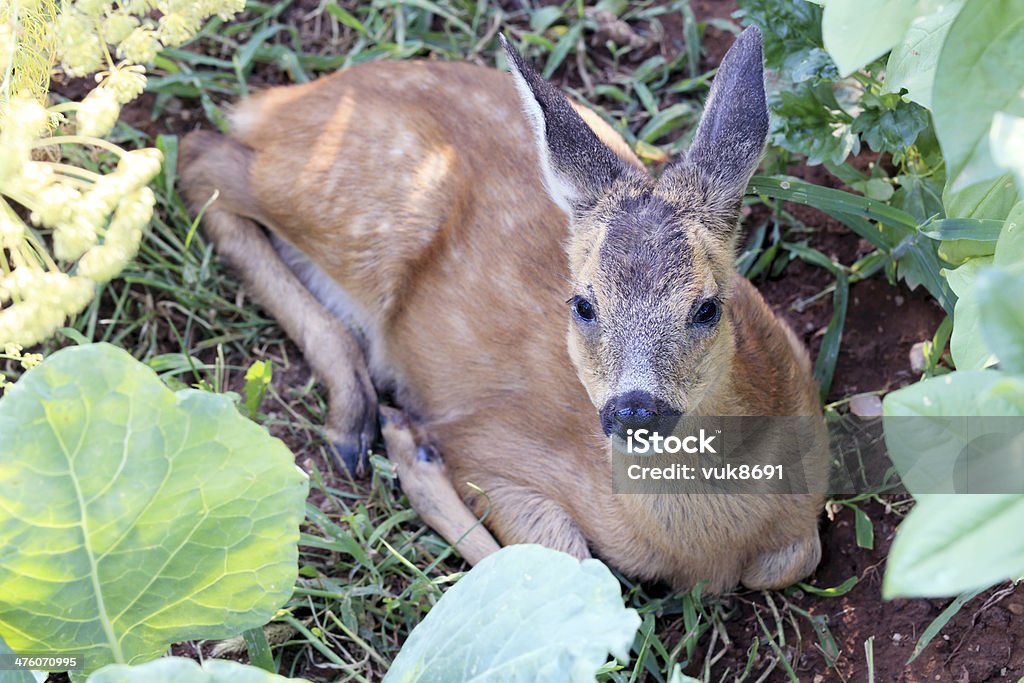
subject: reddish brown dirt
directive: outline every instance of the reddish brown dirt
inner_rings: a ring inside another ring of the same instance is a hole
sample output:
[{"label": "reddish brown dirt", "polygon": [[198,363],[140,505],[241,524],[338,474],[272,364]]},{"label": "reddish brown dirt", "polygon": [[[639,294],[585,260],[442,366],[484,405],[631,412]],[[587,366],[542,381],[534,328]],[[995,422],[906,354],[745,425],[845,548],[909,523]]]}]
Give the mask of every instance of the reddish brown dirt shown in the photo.
[{"label": "reddish brown dirt", "polygon": [[[950,600],[896,600],[882,603],[880,593],[886,558],[899,518],[877,502],[863,507],[874,523],[875,549],[867,550],[856,545],[853,510],[844,507],[823,527],[824,558],[809,583],[822,588],[836,587],[851,577],[858,577],[858,584],[843,597],[821,598],[793,588],[786,600],[817,618],[823,618],[838,650],[831,666],[808,619],[798,616],[800,642],[794,643],[792,625],[787,626],[787,645],[783,648],[800,682],[841,683],[870,680],[865,642],[873,649],[874,680],[885,683],[1018,681],[1024,670],[1024,591],[1005,584],[990,590],[968,603],[939,633],[912,664],[907,664],[923,631],[943,610]],[[727,631],[734,645],[713,665],[714,680],[730,680],[746,666],[748,645],[759,637],[763,648],[768,646],[754,611],[772,628],[772,610],[763,596],[749,593],[735,597],[739,614],[727,622]],[[754,668],[749,680],[790,681],[789,676],[778,667],[760,679],[768,667],[767,662]],[[783,598],[775,594],[771,600],[781,609]],[[700,659],[689,672],[698,675]]]},{"label": "reddish brown dirt", "polygon": [[[703,68],[712,68],[719,64],[730,46],[734,37],[732,33],[716,26],[712,23],[707,23],[703,36],[702,49],[703,54],[701,63]],[[736,23],[732,16],[736,10],[736,2],[732,0],[699,0],[690,3],[696,19],[701,22],[722,21],[730,21]]]},{"label": "reddish brown dirt", "polygon": [[980,595],[963,608],[910,666],[906,665],[922,632],[946,607],[948,600],[901,599],[878,604],[885,561],[899,519],[877,503],[864,508],[874,521],[876,545],[873,550],[858,549],[855,538],[853,512],[846,507],[826,527],[824,560],[811,583],[823,587],[836,586],[851,576],[861,577],[858,586],[841,598],[823,599],[804,594],[795,603],[813,614],[826,616],[840,646],[840,656],[834,669],[828,670],[814,635],[804,637],[805,654],[796,667],[802,672],[821,675],[821,681],[865,681],[868,670],[863,642],[872,637],[876,680],[909,683],[928,681],[951,681],[976,683],[982,681],[1017,680],[1024,672],[1024,618],[1024,589],[1013,590],[1007,583]]},{"label": "reddish brown dirt", "polygon": [[[883,279],[877,277],[851,285],[847,315],[833,383],[828,397],[832,402],[857,393],[893,390],[917,380],[910,368],[909,351],[915,343],[931,339],[944,316],[943,310],[920,288],[912,293],[904,286],[894,287]],[[813,302],[800,306],[834,281],[828,272],[795,259],[789,263],[781,276],[757,282],[759,289],[772,307],[806,343],[813,358],[817,357],[823,336],[832,314],[832,295],[817,298]],[[848,266],[865,253],[863,242],[836,221],[808,207],[786,205],[801,220],[817,229],[810,239],[810,245],[838,262]]]}]

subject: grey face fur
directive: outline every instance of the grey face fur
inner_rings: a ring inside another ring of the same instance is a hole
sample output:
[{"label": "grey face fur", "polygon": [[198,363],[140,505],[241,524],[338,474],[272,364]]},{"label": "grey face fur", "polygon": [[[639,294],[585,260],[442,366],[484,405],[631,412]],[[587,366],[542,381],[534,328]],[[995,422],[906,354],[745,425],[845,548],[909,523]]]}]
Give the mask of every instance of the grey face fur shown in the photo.
[{"label": "grey face fur", "polygon": [[558,91],[537,75],[502,38],[537,145],[543,179],[552,199],[570,215],[572,234],[568,249],[574,289],[570,307],[569,350],[579,374],[601,416],[606,433],[657,415],[696,411],[727,365],[733,344],[729,314],[735,237],[741,199],[759,160],[768,128],[760,32],[752,26],[740,35],[724,59],[714,81],[691,149],[655,180],[620,159],[601,142]]}]

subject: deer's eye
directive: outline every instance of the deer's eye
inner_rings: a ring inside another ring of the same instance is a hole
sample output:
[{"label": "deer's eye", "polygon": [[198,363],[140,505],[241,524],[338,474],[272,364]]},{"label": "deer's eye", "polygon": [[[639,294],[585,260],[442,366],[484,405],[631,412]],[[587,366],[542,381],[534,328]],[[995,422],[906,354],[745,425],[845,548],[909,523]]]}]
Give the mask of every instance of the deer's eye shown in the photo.
[{"label": "deer's eye", "polygon": [[570,300],[575,315],[581,320],[585,322],[593,322],[596,318],[596,312],[590,301],[577,295]]},{"label": "deer's eye", "polygon": [[701,304],[692,318],[694,324],[705,326],[709,326],[718,321],[721,313],[720,305],[714,300],[709,299]]}]

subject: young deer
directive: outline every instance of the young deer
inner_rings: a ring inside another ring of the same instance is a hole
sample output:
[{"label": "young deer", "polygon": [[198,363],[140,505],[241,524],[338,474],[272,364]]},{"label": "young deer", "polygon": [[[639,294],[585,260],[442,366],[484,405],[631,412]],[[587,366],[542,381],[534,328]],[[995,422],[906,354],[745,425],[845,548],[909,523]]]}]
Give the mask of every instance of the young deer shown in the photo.
[{"label": "young deer", "polygon": [[327,427],[346,466],[361,470],[376,429],[376,389],[389,392],[404,411],[380,407],[385,441],[411,503],[422,518],[474,564],[502,544],[538,543],[585,558],[592,552],[628,575],[689,587],[704,579],[710,589],[783,587],[811,573],[821,556],[816,527],[821,495],[617,495],[612,492],[608,435],[662,415],[819,415],[819,406],[806,352],[733,265],[741,199],[761,154],[768,127],[759,32],[750,27],[737,40],[721,64],[691,150],[654,180],[617,134],[590,110],[571,104],[506,45],[513,75],[461,63],[375,61],[304,85],[271,89],[238,105],[230,137],[199,131],[183,140],[181,173],[185,195],[196,210],[217,193],[202,221],[222,258],[238,270],[247,288],[295,340],[330,393]]}]

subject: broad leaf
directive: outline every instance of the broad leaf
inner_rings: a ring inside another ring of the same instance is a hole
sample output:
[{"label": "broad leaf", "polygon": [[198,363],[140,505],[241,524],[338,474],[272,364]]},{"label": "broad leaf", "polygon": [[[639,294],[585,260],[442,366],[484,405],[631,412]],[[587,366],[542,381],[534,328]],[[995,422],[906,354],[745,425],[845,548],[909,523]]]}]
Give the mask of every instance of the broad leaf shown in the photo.
[{"label": "broad leaf", "polygon": [[933,92],[933,112],[936,131],[947,163],[947,173],[952,189],[956,191],[998,176],[1006,172],[993,161],[989,140],[989,132],[996,112],[1002,112],[1011,116],[1024,116],[1024,98],[1019,97],[1024,87],[1024,0],[987,0],[966,3],[953,22],[941,51]]},{"label": "broad leaf", "polygon": [[957,370],[972,370],[981,369],[994,363],[994,358],[983,340],[981,328],[980,304],[976,287],[976,278],[980,269],[992,263],[992,257],[970,259],[956,269],[947,272],[947,278],[950,286],[958,297],[954,311],[954,326],[950,342],[950,351]]},{"label": "broad leaf", "polygon": [[990,133],[990,146],[993,159],[1000,168],[1011,171],[1016,181],[1019,193],[1024,197],[1024,117],[1008,115],[1002,112],[997,112],[993,120],[993,124]]},{"label": "broad leaf", "polygon": [[240,415],[227,397],[194,390],[169,391],[150,370],[116,347],[99,344],[63,349],[26,374],[0,400],[0,608],[0,632],[15,651],[56,652],[81,656],[87,672],[109,663],[133,663],[154,659],[179,639],[224,639],[267,622],[290,595],[297,572],[297,544],[308,483],[286,446]]},{"label": "broad leaf", "polygon": [[951,596],[966,591],[986,587],[1003,580],[1024,576],[1024,535],[1020,531],[1024,524],[1024,495],[1010,495],[937,495],[920,497],[915,507],[900,526],[890,552],[883,584],[883,597],[930,597]]},{"label": "broad leaf", "polygon": [[1024,263],[1024,201],[1016,204],[1010,212],[1000,233],[997,243],[994,262],[998,266],[1008,266],[1012,267]]},{"label": "broad leaf", "polygon": [[938,254],[942,260],[951,265],[960,266],[971,260],[993,256],[995,248],[995,243],[990,241],[978,241],[966,240],[949,240],[941,242],[938,247]]},{"label": "broad leaf", "polygon": [[933,84],[940,52],[953,20],[959,12],[965,0],[954,0],[943,5],[939,11],[921,16],[914,20],[898,43],[893,47],[886,66],[886,89],[896,93],[907,90],[906,97],[926,108],[931,109]]},{"label": "broad leaf", "polygon": [[605,565],[591,558],[582,562],[568,555],[536,545],[511,545],[486,558],[448,591],[410,635],[385,678],[385,683],[472,681],[540,682],[593,681],[596,670],[607,661],[607,652],[625,661],[640,621],[636,612],[623,606],[620,585]]},{"label": "broad leaf", "polygon": [[1014,398],[1009,390],[1019,388],[1018,384],[1008,387],[1005,383],[1012,378],[1005,377],[1003,373],[992,371],[957,371],[909,385],[886,395],[883,401],[884,416],[892,417],[998,416],[1009,417],[1024,416],[1024,404],[1019,396]]},{"label": "broad leaf", "polygon": [[1000,267],[987,268],[980,271],[975,285],[976,295],[980,305],[982,333],[987,346],[999,360],[1000,368],[1012,373],[1024,374],[1024,264],[1020,264],[1016,270]]},{"label": "broad leaf", "polygon": [[[0,682],[5,683],[37,683],[36,679],[30,671],[22,669],[16,670],[8,670],[0,669]],[[0,655],[7,655],[16,654],[6,644],[2,637],[0,637]],[[43,674],[42,680],[46,679],[47,675]]]},{"label": "broad leaf", "polygon": [[961,218],[1003,220],[1011,209],[1018,201],[1018,194],[1010,175],[1002,175],[984,182],[973,185],[960,191],[953,192],[948,183],[943,192],[943,204],[947,217],[952,219]]},{"label": "broad leaf", "polygon": [[[1018,202],[1018,194],[1010,175],[1003,175],[955,192],[947,185],[943,193],[943,200],[945,211],[950,220],[966,219],[1003,222],[1011,209]],[[990,241],[980,241],[973,239],[945,239],[939,248],[939,255],[947,262],[954,265],[961,265],[969,259],[993,255],[996,245]]]},{"label": "broad leaf", "polygon": [[902,40],[913,19],[922,14],[931,13],[942,4],[934,0],[830,0],[825,4],[822,23],[822,35],[826,49],[835,62],[842,76],[847,76],[885,54]]},{"label": "broad leaf", "polygon": [[290,682],[299,683],[305,679],[291,679],[267,672],[259,668],[227,660],[209,659],[200,664],[192,659],[177,657],[167,657],[138,665],[108,665],[90,675],[86,683],[149,683],[153,682],[196,683],[286,683]]},{"label": "broad leaf", "polygon": [[1016,376],[999,373],[1000,378],[989,390],[986,394],[986,401],[999,400],[1005,405],[1009,405],[1014,407],[1016,415],[1024,416],[1024,376]]},{"label": "broad leaf", "polygon": [[965,491],[1000,491],[999,487],[1012,485],[1013,478],[993,481],[985,477],[987,470],[976,470],[977,478],[963,479],[964,449],[973,443],[976,453],[990,453],[991,449],[974,439],[980,435],[1004,432],[1009,424],[1011,433],[1024,412],[1024,393],[1019,382],[1003,373],[990,371],[959,371],[925,380],[890,393],[883,402],[885,444],[891,459],[907,489],[914,494]]}]

